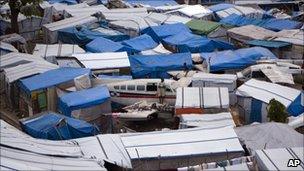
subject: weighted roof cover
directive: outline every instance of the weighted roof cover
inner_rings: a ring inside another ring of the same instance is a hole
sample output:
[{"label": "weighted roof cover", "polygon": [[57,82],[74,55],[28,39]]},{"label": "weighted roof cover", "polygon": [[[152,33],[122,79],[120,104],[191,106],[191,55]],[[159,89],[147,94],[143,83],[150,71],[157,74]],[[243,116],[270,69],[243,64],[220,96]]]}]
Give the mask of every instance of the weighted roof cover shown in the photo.
[{"label": "weighted roof cover", "polygon": [[57,69],[51,70],[35,76],[28,78],[20,80],[20,85],[22,89],[29,93],[32,91],[38,90],[50,87],[66,82],[71,81],[76,77],[87,74],[87,75],[91,75],[91,70],[86,68],[59,68]]},{"label": "weighted roof cover", "polygon": [[33,117],[34,118],[27,118],[22,120],[21,123],[22,128],[25,132],[33,137],[37,138],[53,140],[65,140],[84,137],[91,136],[95,135],[99,133],[98,129],[92,125],[84,121],[72,118],[66,117],[66,116],[51,112],[47,113],[43,113],[42,115]]},{"label": "weighted roof cover", "polygon": [[265,48],[259,47],[253,47],[251,48],[247,48],[239,49],[234,51],[230,50],[224,51],[215,52],[207,53],[201,53],[201,56],[208,64],[210,60],[210,71],[212,72],[217,71],[221,71],[231,69],[241,69],[253,64],[255,64],[257,60],[264,59],[264,58],[273,59],[277,59],[275,55],[272,52]]},{"label": "weighted roof cover", "polygon": [[107,87],[105,86],[99,86],[94,88],[86,89],[69,93],[66,94],[59,97],[58,107],[61,112],[65,115],[67,116],[71,116],[71,111],[76,110],[93,106],[98,105],[103,103],[110,98],[110,95]]},{"label": "weighted roof cover", "polygon": [[192,61],[191,54],[189,53],[175,53],[177,54],[151,55],[141,55],[129,56],[129,58],[131,66],[131,71],[133,78],[142,78],[146,77],[153,78],[167,78],[171,77],[167,74],[167,71],[180,70],[186,69],[184,67],[184,63],[186,63],[187,68],[190,69],[192,68]]}]

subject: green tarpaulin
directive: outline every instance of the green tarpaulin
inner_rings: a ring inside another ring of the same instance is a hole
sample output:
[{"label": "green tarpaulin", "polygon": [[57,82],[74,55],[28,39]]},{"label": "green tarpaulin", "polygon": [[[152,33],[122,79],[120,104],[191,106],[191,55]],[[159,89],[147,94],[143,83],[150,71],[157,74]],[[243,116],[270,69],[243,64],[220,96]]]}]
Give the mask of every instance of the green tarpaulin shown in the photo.
[{"label": "green tarpaulin", "polygon": [[200,35],[207,35],[219,27],[220,27],[221,24],[220,24],[216,22],[201,20],[194,19],[190,21],[185,24],[191,29],[193,33]]}]

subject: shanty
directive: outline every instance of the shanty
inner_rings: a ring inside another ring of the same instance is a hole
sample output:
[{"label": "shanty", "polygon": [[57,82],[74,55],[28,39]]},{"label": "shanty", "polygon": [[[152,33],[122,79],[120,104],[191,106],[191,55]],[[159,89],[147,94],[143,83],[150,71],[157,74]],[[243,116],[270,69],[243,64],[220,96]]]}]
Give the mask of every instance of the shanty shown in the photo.
[{"label": "shanty", "polygon": [[0,6],[0,170],[88,170],[92,171],[117,170],[153,171],[158,170],[197,171],[225,171],[304,170],[304,0],[85,0],[1,0]]}]

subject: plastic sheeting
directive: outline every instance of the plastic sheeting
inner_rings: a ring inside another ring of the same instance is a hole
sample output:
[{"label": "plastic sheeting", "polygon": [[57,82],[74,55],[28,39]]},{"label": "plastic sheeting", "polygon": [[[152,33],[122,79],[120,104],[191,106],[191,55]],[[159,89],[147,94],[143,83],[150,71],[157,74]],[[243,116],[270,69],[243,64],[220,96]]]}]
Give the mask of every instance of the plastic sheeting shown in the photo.
[{"label": "plastic sheeting", "polygon": [[193,33],[200,35],[207,35],[213,31],[220,27],[221,24],[220,24],[216,22],[209,21],[203,20],[198,20],[194,19],[190,21],[185,24],[193,31]]},{"label": "plastic sheeting", "polygon": [[59,110],[65,115],[67,116],[71,116],[72,111],[84,108],[95,106],[103,103],[107,101],[110,97],[109,91],[107,87],[105,86],[99,86],[94,88],[86,89],[66,94],[59,97],[59,101],[58,106]]},{"label": "plastic sheeting", "polygon": [[134,5],[141,5],[154,7],[171,5],[177,5],[177,2],[174,0],[125,0],[126,2],[131,4]]},{"label": "plastic sheeting", "polygon": [[122,42],[123,45],[131,47],[134,51],[139,52],[146,50],[152,49],[158,46],[158,43],[157,43],[148,35],[145,34],[138,37],[136,37],[132,39],[126,40]]},{"label": "plastic sheeting", "polygon": [[260,40],[250,40],[252,41],[248,41],[247,44],[254,46],[259,46],[269,48],[279,48],[289,46],[291,45],[291,43],[278,41],[261,40]]},{"label": "plastic sheeting", "polygon": [[221,3],[219,4],[213,5],[208,7],[211,11],[215,12],[225,10],[229,8],[234,7],[234,5],[232,4],[225,3]]},{"label": "plastic sheeting", "polygon": [[220,23],[230,25],[236,26],[253,25],[259,26],[270,30],[277,31],[292,29],[299,29],[303,24],[300,22],[290,20],[276,19],[272,18],[264,19],[258,19],[241,16],[234,14],[231,15],[221,20]]},{"label": "plastic sheeting", "polygon": [[97,38],[92,41],[85,46],[87,51],[95,53],[110,52],[123,52],[125,51],[129,53],[133,53],[134,52],[132,49],[132,48],[122,45],[120,42],[115,42],[109,39],[103,38],[104,37],[101,37]]},{"label": "plastic sheeting", "polygon": [[234,51],[228,50],[229,51],[224,51],[208,53],[201,53],[201,57],[210,65],[210,70],[211,72],[220,71],[231,69],[242,69],[250,65],[255,64],[257,60],[264,59],[277,59],[275,55],[267,49],[266,48],[258,47],[253,47],[251,48],[247,48],[239,49]]},{"label": "plastic sheeting", "polygon": [[33,137],[37,138],[53,140],[65,140],[84,137],[91,136],[95,135],[99,133],[98,129],[92,125],[84,121],[67,117],[66,116],[54,113],[46,113],[39,116],[35,116],[34,118],[29,118],[21,121],[21,124],[22,128],[25,132]]},{"label": "plastic sheeting", "polygon": [[130,56],[129,58],[131,66],[131,71],[133,78],[146,78],[144,77],[153,78],[167,78],[171,77],[166,73],[169,71],[177,70],[181,70],[185,69],[184,64],[185,63],[186,63],[187,69],[191,69],[193,65],[192,66],[192,61],[191,54],[189,53],[176,53],[178,54],[160,55],[149,55],[141,56],[143,55]]},{"label": "plastic sheeting", "polygon": [[89,29],[85,27],[83,27],[78,31],[75,27],[72,27],[64,29],[58,31],[58,40],[59,40],[64,43],[77,44],[81,45],[85,45],[90,42],[96,38],[101,37],[109,39],[115,41],[120,41],[125,40],[129,38],[129,36],[122,33],[118,31],[115,31],[111,29],[107,28],[99,28],[92,30]]},{"label": "plastic sheeting", "polygon": [[64,3],[70,5],[79,3],[76,1],[78,0],[47,0],[48,2],[52,4],[55,3]]},{"label": "plastic sheeting", "polygon": [[82,68],[60,68],[58,69],[54,69],[32,77],[20,80],[20,85],[22,89],[28,93],[32,91],[38,90],[50,87],[66,82],[71,81],[76,77],[87,74],[88,75],[92,74],[90,69]]}]

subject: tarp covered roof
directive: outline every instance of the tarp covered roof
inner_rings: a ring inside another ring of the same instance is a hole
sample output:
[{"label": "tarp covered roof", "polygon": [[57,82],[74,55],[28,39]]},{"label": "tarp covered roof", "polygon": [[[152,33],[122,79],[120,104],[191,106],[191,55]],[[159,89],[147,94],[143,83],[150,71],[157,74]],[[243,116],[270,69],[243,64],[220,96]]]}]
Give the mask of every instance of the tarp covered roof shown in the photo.
[{"label": "tarp covered roof", "polygon": [[142,78],[146,77],[153,78],[168,78],[169,76],[166,71],[178,70],[182,70],[186,68],[184,68],[184,63],[186,63],[187,68],[190,69],[192,68],[192,61],[191,54],[189,53],[175,53],[177,54],[151,55],[140,55],[130,56],[129,58],[131,66],[131,71],[133,78]]},{"label": "tarp covered roof", "polygon": [[218,24],[220,23],[204,20],[200,20],[194,19],[190,21],[185,24],[191,29],[193,33],[200,35],[207,35],[218,28],[222,24]]},{"label": "tarp covered roof", "polygon": [[76,77],[83,75],[89,75],[91,74],[91,70],[86,68],[59,68],[57,69],[51,70],[35,76],[21,80],[21,88],[25,90],[28,94],[32,91],[38,90],[50,87],[66,82],[71,81]]},{"label": "tarp covered roof", "polygon": [[71,44],[36,44],[36,45],[33,51],[33,55],[36,55],[46,59],[48,57],[65,56],[69,56],[74,53],[85,53],[85,51],[77,45]]},{"label": "tarp covered roof", "polygon": [[215,12],[224,10],[235,6],[232,4],[225,3],[221,3],[219,4],[213,5],[208,7],[211,11]]},{"label": "tarp covered roof", "polygon": [[133,5],[139,5],[150,6],[155,7],[167,5],[177,5],[177,2],[174,0],[124,0],[127,2]]},{"label": "tarp covered roof", "polygon": [[254,46],[259,46],[269,48],[279,48],[289,46],[291,45],[291,43],[279,41],[263,40],[250,40],[252,41],[248,41],[247,44]]},{"label": "tarp covered roof", "polygon": [[119,52],[128,51],[126,52],[131,53],[133,52],[132,48],[123,45],[119,42],[115,42],[109,39],[104,38],[102,37],[98,37],[89,43],[85,46],[87,51],[95,53],[110,52]]},{"label": "tarp covered roof", "polygon": [[157,43],[148,35],[145,34],[128,40],[123,41],[122,44],[126,46],[128,46],[138,52],[140,52],[146,50],[152,49],[158,46],[158,43]]},{"label": "tarp covered roof", "polygon": [[207,63],[209,63],[211,72],[217,71],[221,71],[231,69],[241,69],[253,64],[255,64],[257,60],[263,59],[265,58],[272,59],[276,59],[276,57],[272,52],[265,48],[259,47],[253,47],[251,48],[246,48],[240,49],[233,51],[229,50],[225,51],[214,52],[208,53],[201,53],[201,57],[206,60]]},{"label": "tarp covered roof", "polygon": [[290,20],[276,19],[272,18],[264,19],[260,19],[245,17],[234,14],[231,15],[221,20],[220,23],[225,24],[237,26],[252,25],[260,26],[261,27],[271,30],[276,31],[280,31],[286,29],[296,29],[300,28],[303,24],[300,22]]},{"label": "tarp covered roof", "polygon": [[22,120],[21,123],[22,128],[25,132],[33,137],[37,138],[53,140],[65,140],[95,135],[99,133],[98,129],[92,125],[84,121],[72,118],[67,117],[63,115],[57,114],[52,112],[48,112],[32,118],[27,118]]},{"label": "tarp covered roof", "polygon": [[59,40],[64,43],[73,43],[81,45],[84,45],[95,39],[95,38],[102,37],[115,41],[120,41],[125,40],[129,38],[129,36],[122,33],[118,31],[107,28],[100,27],[96,29],[91,30],[85,27],[83,27],[78,31],[75,27],[71,27],[69,28],[63,29],[58,31],[58,40]]},{"label": "tarp covered roof", "polygon": [[99,86],[94,88],[86,89],[69,93],[66,94],[59,97],[58,107],[61,112],[65,115],[67,116],[71,116],[71,111],[76,110],[93,106],[98,105],[103,103],[110,98],[109,89],[105,86]]},{"label": "tarp covered roof", "polygon": [[301,91],[296,89],[284,86],[277,84],[261,81],[254,79],[250,79],[250,80],[246,82],[238,88],[236,94],[240,96],[247,97],[251,97],[259,100],[263,102],[268,104],[270,100],[274,98],[275,99],[283,104],[287,109],[288,113],[292,115],[293,116],[297,116],[304,112],[304,107],[302,103],[301,105],[301,99],[303,95],[303,91],[301,94]]}]

